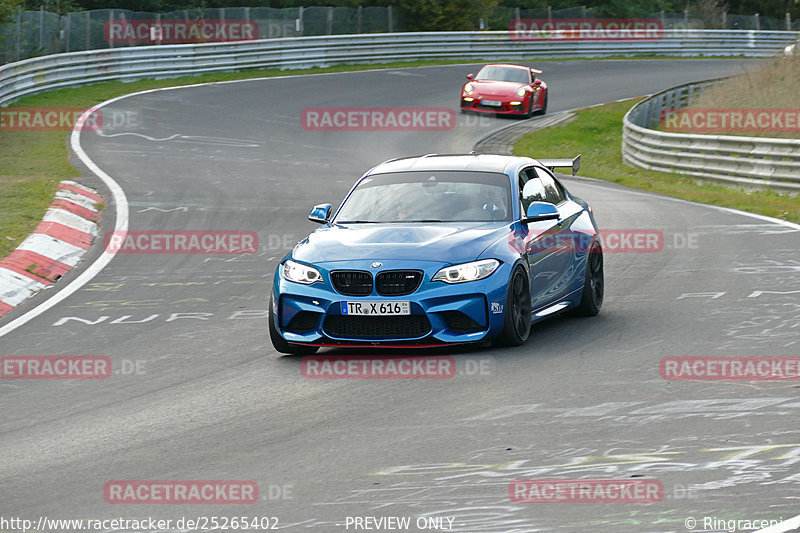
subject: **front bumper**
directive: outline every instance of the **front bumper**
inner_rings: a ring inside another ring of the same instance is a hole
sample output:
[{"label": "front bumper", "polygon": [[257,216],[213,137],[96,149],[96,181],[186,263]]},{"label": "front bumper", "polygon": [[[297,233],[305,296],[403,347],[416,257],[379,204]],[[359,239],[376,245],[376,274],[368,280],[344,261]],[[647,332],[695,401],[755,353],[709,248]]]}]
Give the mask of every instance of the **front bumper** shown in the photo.
[{"label": "front bumper", "polygon": [[[499,334],[503,327],[506,287],[510,269],[503,263],[488,277],[482,280],[457,284],[430,281],[433,275],[447,264],[438,262],[385,261],[379,270],[369,268],[372,260],[335,262],[315,266],[322,273],[323,281],[307,286],[282,279],[278,266],[273,286],[273,314],[276,328],[287,342],[323,346],[429,346],[483,341]],[[350,296],[339,293],[332,286],[330,272],[334,270],[357,270],[377,273],[387,270],[422,270],[423,278],[418,288],[410,294],[391,296],[379,296],[374,288],[369,296]],[[342,301],[366,303],[408,300],[411,314],[396,316],[356,316],[342,314]]]},{"label": "front bumper", "polygon": [[[528,98],[512,100],[508,99],[496,100],[501,102],[501,106],[489,106],[482,104],[482,99],[478,98],[471,99],[462,96],[460,103],[461,110],[497,114],[510,114],[508,115],[524,114],[527,112],[529,104]],[[492,100],[492,97],[487,97],[486,100]]]}]

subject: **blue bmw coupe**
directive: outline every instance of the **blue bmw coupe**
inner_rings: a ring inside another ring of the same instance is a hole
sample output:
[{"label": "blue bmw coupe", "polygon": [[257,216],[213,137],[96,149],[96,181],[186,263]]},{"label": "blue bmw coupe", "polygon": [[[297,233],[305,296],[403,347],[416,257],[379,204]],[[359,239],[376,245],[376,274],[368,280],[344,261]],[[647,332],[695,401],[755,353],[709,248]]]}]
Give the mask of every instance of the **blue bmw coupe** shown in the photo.
[{"label": "blue bmw coupe", "polygon": [[470,154],[466,155],[430,155],[386,161],[368,171],[357,181],[335,213],[329,204],[316,205],[308,217],[321,225],[282,259],[275,272],[269,308],[270,337],[277,352],[308,355],[325,346],[425,347],[486,341],[504,345],[521,345],[527,341],[532,323],[565,311],[589,317],[598,313],[602,304],[604,283],[602,248],[592,210],[583,200],[569,193],[553,174],[554,168],[571,168],[574,176],[580,164],[580,156],[574,159],[536,160],[524,157]]}]

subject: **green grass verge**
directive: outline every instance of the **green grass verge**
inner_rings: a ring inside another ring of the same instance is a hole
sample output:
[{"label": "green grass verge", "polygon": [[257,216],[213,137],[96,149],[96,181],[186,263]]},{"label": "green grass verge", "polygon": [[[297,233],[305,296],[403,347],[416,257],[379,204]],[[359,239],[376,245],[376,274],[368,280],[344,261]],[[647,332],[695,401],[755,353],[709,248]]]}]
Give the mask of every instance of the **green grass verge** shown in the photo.
[{"label": "green grass verge", "polygon": [[791,196],[770,191],[747,191],[721,185],[700,182],[695,178],[678,174],[650,171],[623,164],[621,153],[622,117],[640,99],[608,104],[579,111],[576,119],[569,123],[548,128],[527,134],[514,144],[513,154],[533,157],[568,158],[580,153],[582,157],[581,175],[609,181],[633,188],[707,204],[727,207],[770,216],[800,224],[800,195]]}]

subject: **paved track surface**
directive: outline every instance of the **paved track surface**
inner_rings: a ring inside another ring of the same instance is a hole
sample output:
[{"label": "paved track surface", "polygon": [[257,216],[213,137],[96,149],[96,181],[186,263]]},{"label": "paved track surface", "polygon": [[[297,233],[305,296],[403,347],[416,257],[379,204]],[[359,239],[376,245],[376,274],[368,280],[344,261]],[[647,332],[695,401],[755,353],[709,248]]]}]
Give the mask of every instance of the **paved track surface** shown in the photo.
[{"label": "paved track surface", "polygon": [[[456,358],[459,374],[448,380],[308,380],[301,377],[299,358],[278,356],[269,343],[265,317],[269,287],[277,260],[315,225],[305,220],[310,205],[327,201],[336,204],[363,170],[386,158],[432,152],[466,152],[485,134],[511,122],[507,119],[457,115],[458,127],[448,132],[312,132],[301,129],[298,116],[305,107],[455,106],[460,82],[479,66],[437,67],[249,81],[156,92],[123,99],[103,111],[134,111],[138,124],[81,136],[85,151],[128,193],[132,230],[254,230],[260,237],[260,251],[251,255],[119,255],[92,282],[60,304],[0,340],[2,355],[109,355],[116,373],[106,380],[3,380],[0,384],[0,479],[2,516],[65,518],[219,516],[276,516],[285,530],[344,531],[347,516],[454,517],[451,531],[490,532],[575,531],[686,532],[685,518],[696,517],[700,532],[703,518],[778,519],[799,514],[800,402],[797,382],[682,382],[661,380],[658,363],[663,356],[797,355],[799,346],[800,232],[775,223],[580,178],[565,178],[568,188],[591,203],[602,228],[660,229],[666,246],[658,253],[606,254],[606,299],[601,315],[590,319],[559,318],[536,326],[526,346],[510,349],[469,348],[443,352]],[[552,92],[549,109],[554,112],[653,92],[673,85],[739,72],[749,64],[739,60],[546,62],[540,65]],[[245,479],[259,483],[262,501],[251,505],[108,505],[102,491],[107,480]],[[654,504],[516,504],[508,499],[508,483],[517,479],[634,478],[661,479],[666,497]],[[104,228],[113,228],[113,205],[104,212]],[[44,295],[14,313],[14,317],[42,301]],[[99,186],[86,172],[83,183]]]}]

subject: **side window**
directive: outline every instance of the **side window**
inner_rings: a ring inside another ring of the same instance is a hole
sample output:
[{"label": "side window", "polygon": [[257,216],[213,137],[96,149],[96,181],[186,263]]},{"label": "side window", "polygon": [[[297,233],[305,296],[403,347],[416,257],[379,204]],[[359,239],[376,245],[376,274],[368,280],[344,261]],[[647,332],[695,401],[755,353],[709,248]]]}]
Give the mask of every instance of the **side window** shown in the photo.
[{"label": "side window", "polygon": [[537,174],[543,185],[546,195],[546,201],[554,204],[558,204],[565,200],[562,190],[553,177],[545,170],[541,168],[536,168]]},{"label": "side window", "polygon": [[522,211],[521,212],[523,217],[532,202],[537,201],[547,201],[547,194],[544,186],[542,182],[536,174],[534,168],[524,169],[522,173],[528,178],[523,185],[522,178],[520,183]]}]

